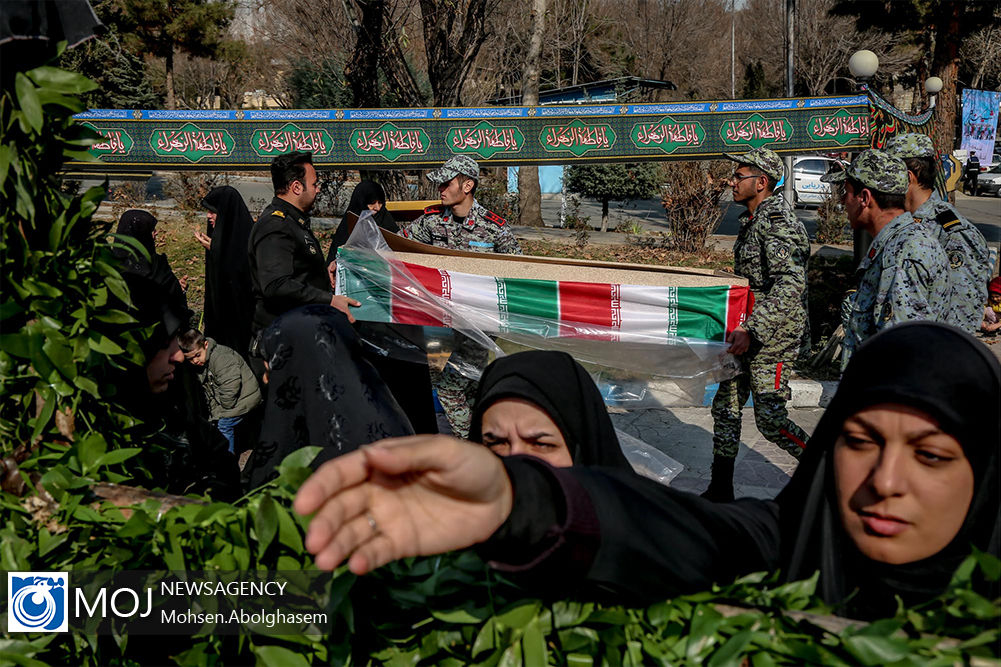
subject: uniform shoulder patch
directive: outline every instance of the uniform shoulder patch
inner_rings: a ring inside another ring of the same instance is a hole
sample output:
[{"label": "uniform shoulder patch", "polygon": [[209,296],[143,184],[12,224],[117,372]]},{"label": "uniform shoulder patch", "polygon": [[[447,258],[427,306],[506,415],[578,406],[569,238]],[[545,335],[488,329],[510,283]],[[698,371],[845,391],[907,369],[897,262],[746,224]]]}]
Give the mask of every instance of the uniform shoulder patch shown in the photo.
[{"label": "uniform shoulder patch", "polygon": [[499,226],[503,226],[506,224],[506,220],[492,211],[487,210],[484,214],[484,219],[494,223]]},{"label": "uniform shoulder patch", "polygon": [[282,218],[286,217],[284,212],[280,210],[276,210],[271,213],[271,216]]},{"label": "uniform shoulder patch", "polygon": [[959,223],[959,220],[953,212],[948,210],[945,210],[936,215],[935,219],[938,224],[947,229]]},{"label": "uniform shoulder patch", "polygon": [[424,211],[425,214],[441,214],[444,210],[444,205],[434,205],[427,207]]}]

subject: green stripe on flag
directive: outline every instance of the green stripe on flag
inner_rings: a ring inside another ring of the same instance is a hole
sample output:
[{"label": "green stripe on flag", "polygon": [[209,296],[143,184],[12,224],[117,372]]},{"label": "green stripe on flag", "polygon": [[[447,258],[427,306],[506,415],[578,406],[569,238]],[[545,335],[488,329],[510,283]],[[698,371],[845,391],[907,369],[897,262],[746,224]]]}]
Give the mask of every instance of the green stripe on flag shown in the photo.
[{"label": "green stripe on flag", "polygon": [[554,336],[553,326],[559,318],[558,283],[554,281],[523,279],[503,279],[497,278],[498,309],[502,332],[506,331]]},{"label": "green stripe on flag", "polygon": [[392,283],[390,265],[379,255],[370,251],[348,249],[342,246],[337,250],[337,268],[341,289],[340,293],[361,302],[361,306],[351,308],[352,313],[358,320],[376,322],[392,322]]},{"label": "green stripe on flag", "polygon": [[713,287],[678,287],[678,318],[677,335],[681,336],[721,341],[725,339],[726,311],[730,286],[715,286]]}]

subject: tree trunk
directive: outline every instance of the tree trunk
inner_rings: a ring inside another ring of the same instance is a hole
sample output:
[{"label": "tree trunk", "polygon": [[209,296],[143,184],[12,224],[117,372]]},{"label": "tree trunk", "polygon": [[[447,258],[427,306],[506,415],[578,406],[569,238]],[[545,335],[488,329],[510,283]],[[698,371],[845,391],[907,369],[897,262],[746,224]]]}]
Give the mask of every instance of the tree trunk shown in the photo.
[{"label": "tree trunk", "polygon": [[[457,3],[452,0],[419,0],[427,61],[427,72],[433,94],[434,106],[462,106],[461,91],[481,47],[486,38],[486,16],[488,5],[492,10],[496,3],[486,0],[468,0],[464,3]],[[460,13],[465,3],[465,13]]]},{"label": "tree trunk", "polygon": [[600,232],[608,232],[609,203],[606,199],[602,203],[602,218]]},{"label": "tree trunk", "polygon": [[[545,26],[546,0],[533,0],[531,14],[533,27],[523,75],[522,92],[522,103],[526,106],[533,106],[539,103],[540,57]],[[520,224],[539,227],[543,226],[541,215],[541,193],[537,166],[524,165],[520,167],[518,177]]]},{"label": "tree trunk", "polygon": [[345,69],[345,75],[351,88],[355,107],[377,108],[381,106],[381,98],[378,74],[382,49],[382,31],[385,6],[385,0],[354,0],[361,11],[361,19],[351,16],[357,39],[352,59]]},{"label": "tree trunk", "polygon": [[172,110],[176,109],[176,104],[174,80],[174,67],[173,46],[168,51],[165,60],[166,105],[168,110]]},{"label": "tree trunk", "polygon": [[961,3],[956,0],[943,1],[940,6],[937,18],[938,33],[935,40],[934,60],[932,70],[943,82],[943,87],[937,98],[934,122],[933,139],[938,152],[951,153],[955,146],[955,122],[957,110],[956,99],[956,86],[958,75],[958,45],[961,37],[960,26]]}]

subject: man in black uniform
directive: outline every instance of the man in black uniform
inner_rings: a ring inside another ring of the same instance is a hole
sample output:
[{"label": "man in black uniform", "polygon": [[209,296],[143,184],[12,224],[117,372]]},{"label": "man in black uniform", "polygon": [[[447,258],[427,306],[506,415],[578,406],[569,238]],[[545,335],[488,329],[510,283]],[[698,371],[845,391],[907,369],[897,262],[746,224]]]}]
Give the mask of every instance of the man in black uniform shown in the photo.
[{"label": "man in black uniform", "polygon": [[[309,152],[293,152],[275,157],[270,166],[275,195],[270,205],[263,210],[251,232],[248,247],[252,282],[256,303],[253,321],[252,353],[256,346],[260,332],[281,314],[296,307],[309,304],[328,304],[345,313],[351,323],[355,321],[349,310],[349,305],[360,305],[358,301],[333,294],[331,275],[319,242],[311,231],[308,213],[316,199],[319,181]],[[258,363],[252,365],[259,378],[263,368]]]}]

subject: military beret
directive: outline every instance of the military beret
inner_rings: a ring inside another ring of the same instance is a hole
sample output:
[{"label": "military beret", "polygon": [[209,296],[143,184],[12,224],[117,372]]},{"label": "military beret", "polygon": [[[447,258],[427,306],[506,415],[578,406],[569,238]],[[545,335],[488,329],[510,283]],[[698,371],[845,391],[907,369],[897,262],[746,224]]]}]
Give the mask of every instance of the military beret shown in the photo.
[{"label": "military beret", "polygon": [[931,138],[927,135],[915,133],[907,133],[892,137],[887,144],[885,150],[887,154],[901,159],[916,158],[936,158],[936,152]]},{"label": "military beret", "polygon": [[845,170],[828,173],[821,178],[822,182],[835,183],[844,182],[848,176],[858,181],[864,186],[881,193],[902,195],[907,193],[909,185],[908,172],[905,164],[900,158],[889,155],[883,151],[875,149],[869,149],[862,152]]},{"label": "military beret", "polygon": [[766,148],[757,148],[741,155],[724,153],[726,158],[741,164],[748,164],[758,168],[777,182],[781,180],[785,173],[783,161],[773,150]]},{"label": "military beret", "polygon": [[427,174],[427,179],[433,183],[440,184],[448,182],[460,174],[479,181],[479,168],[477,162],[471,157],[467,155],[458,155],[448,159],[441,168],[432,171]]}]

